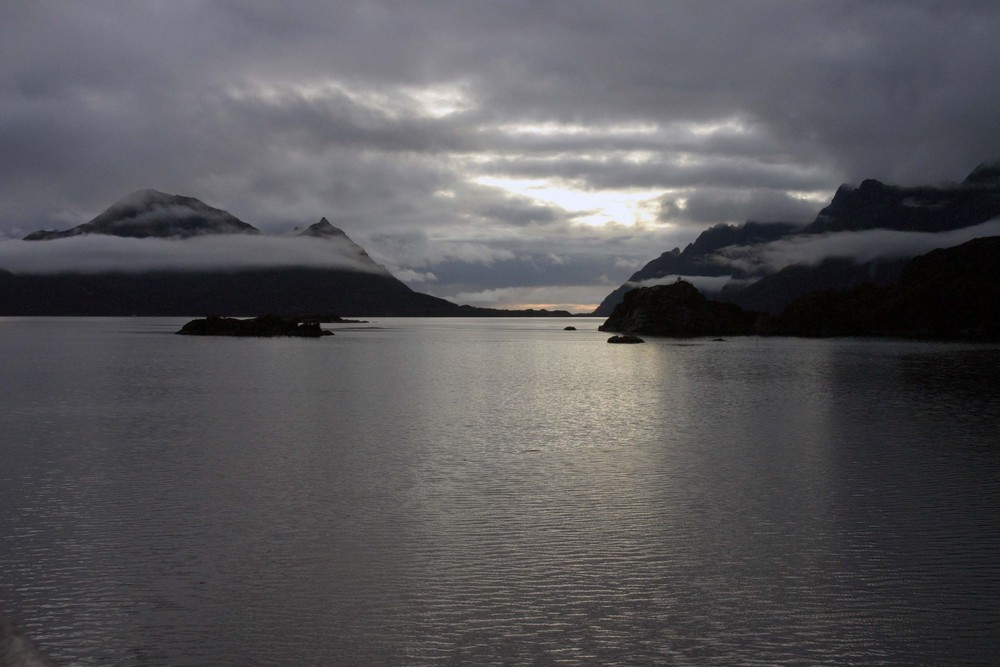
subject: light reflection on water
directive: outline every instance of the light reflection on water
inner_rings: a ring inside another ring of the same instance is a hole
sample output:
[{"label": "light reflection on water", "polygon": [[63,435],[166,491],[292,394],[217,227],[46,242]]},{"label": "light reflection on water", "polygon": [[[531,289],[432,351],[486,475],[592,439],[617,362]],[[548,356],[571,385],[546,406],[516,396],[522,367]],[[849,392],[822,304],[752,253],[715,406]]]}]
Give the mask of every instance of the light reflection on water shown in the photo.
[{"label": "light reflection on water", "polygon": [[0,482],[0,605],[60,659],[78,664],[593,663],[794,664],[988,662],[1000,647],[1000,470],[996,447],[1000,439],[1000,352],[996,348],[878,341],[733,340],[608,346],[596,320],[383,320],[320,340],[200,339],[168,335],[183,321],[150,319],[0,320],[2,427]]}]

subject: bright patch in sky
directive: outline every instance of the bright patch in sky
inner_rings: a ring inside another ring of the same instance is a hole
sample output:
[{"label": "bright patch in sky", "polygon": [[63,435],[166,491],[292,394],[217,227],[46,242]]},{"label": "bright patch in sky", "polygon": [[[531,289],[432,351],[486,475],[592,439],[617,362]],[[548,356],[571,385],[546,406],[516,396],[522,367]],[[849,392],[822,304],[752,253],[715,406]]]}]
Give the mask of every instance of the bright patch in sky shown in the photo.
[{"label": "bright patch in sky", "polygon": [[469,110],[475,106],[472,100],[459,88],[449,85],[438,85],[419,88],[402,88],[403,92],[409,95],[417,104],[420,112],[433,118],[442,118],[453,113]]},{"label": "bright patch in sky", "polygon": [[545,204],[555,205],[572,214],[577,221],[596,226],[612,223],[631,225],[654,224],[657,218],[658,202],[663,193],[656,190],[603,190],[595,191],[575,189],[552,179],[517,179],[483,176],[473,179],[478,184],[501,189],[516,195],[530,198]]},{"label": "bright patch in sky", "polygon": [[274,83],[263,81],[230,86],[227,93],[236,100],[259,99],[278,106],[290,99],[300,99],[315,103],[321,103],[341,97],[349,100],[360,107],[376,110],[390,117],[422,116],[437,119],[475,107],[473,101],[457,86],[446,84],[419,87],[367,88],[355,85],[349,85],[332,79],[328,80]]},{"label": "bright patch in sky", "polygon": [[658,126],[654,124],[625,124],[602,126],[594,126],[549,122],[547,123],[521,123],[503,124],[495,127],[502,132],[513,134],[562,135],[588,134],[597,136],[612,135],[655,134],[658,130]]}]

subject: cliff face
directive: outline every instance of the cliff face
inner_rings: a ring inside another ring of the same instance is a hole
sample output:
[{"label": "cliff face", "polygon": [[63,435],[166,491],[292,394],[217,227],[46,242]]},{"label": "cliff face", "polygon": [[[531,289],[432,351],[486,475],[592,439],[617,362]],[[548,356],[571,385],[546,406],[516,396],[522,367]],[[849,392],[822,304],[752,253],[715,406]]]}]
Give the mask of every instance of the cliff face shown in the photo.
[{"label": "cliff face", "polygon": [[679,281],[673,284],[634,289],[627,293],[622,303],[617,306],[611,316],[599,329],[603,331],[681,337],[733,335],[747,335],[753,333],[758,319],[758,313],[745,311],[732,304],[708,300],[691,283]]}]

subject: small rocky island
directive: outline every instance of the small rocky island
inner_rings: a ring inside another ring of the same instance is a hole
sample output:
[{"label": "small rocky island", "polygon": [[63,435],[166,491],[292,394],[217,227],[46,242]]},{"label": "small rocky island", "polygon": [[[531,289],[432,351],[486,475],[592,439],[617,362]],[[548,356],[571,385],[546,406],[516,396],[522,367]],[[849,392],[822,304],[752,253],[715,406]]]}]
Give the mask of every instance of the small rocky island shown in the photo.
[{"label": "small rocky island", "polygon": [[637,344],[646,342],[642,338],[632,335],[617,335],[610,337],[607,341],[608,344]]},{"label": "small rocky island", "polygon": [[615,309],[612,315],[598,330],[602,331],[681,337],[717,336],[724,335],[746,335],[754,332],[758,314],[745,311],[733,304],[711,301],[704,296],[689,282],[679,280],[674,284],[634,289],[626,294],[622,302]]},{"label": "small rocky island", "polygon": [[323,336],[333,336],[332,332],[322,329],[318,320],[286,316],[267,315],[255,318],[242,319],[214,316],[192,320],[175,333],[183,335],[256,337],[294,337],[317,338]]}]

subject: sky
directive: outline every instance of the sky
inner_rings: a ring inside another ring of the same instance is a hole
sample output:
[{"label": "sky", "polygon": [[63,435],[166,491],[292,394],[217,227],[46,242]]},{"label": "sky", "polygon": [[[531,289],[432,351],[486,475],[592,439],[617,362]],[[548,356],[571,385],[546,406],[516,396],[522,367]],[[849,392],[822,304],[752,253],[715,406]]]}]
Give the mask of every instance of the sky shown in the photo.
[{"label": "sky", "polygon": [[990,1],[711,0],[602,2],[574,1],[307,2],[258,0],[87,1],[5,0],[0,6],[0,260],[9,265],[51,261],[42,255],[22,257],[13,241],[37,229],[66,229],[87,221],[130,192],[146,188],[195,197],[272,234],[328,219],[412,288],[460,303],[496,307],[563,308],[586,313],[651,258],[690,242],[709,225],[750,220],[809,222],[841,185],[871,178],[906,185],[960,181],[979,163],[1000,160],[1000,84],[1000,4]]}]

